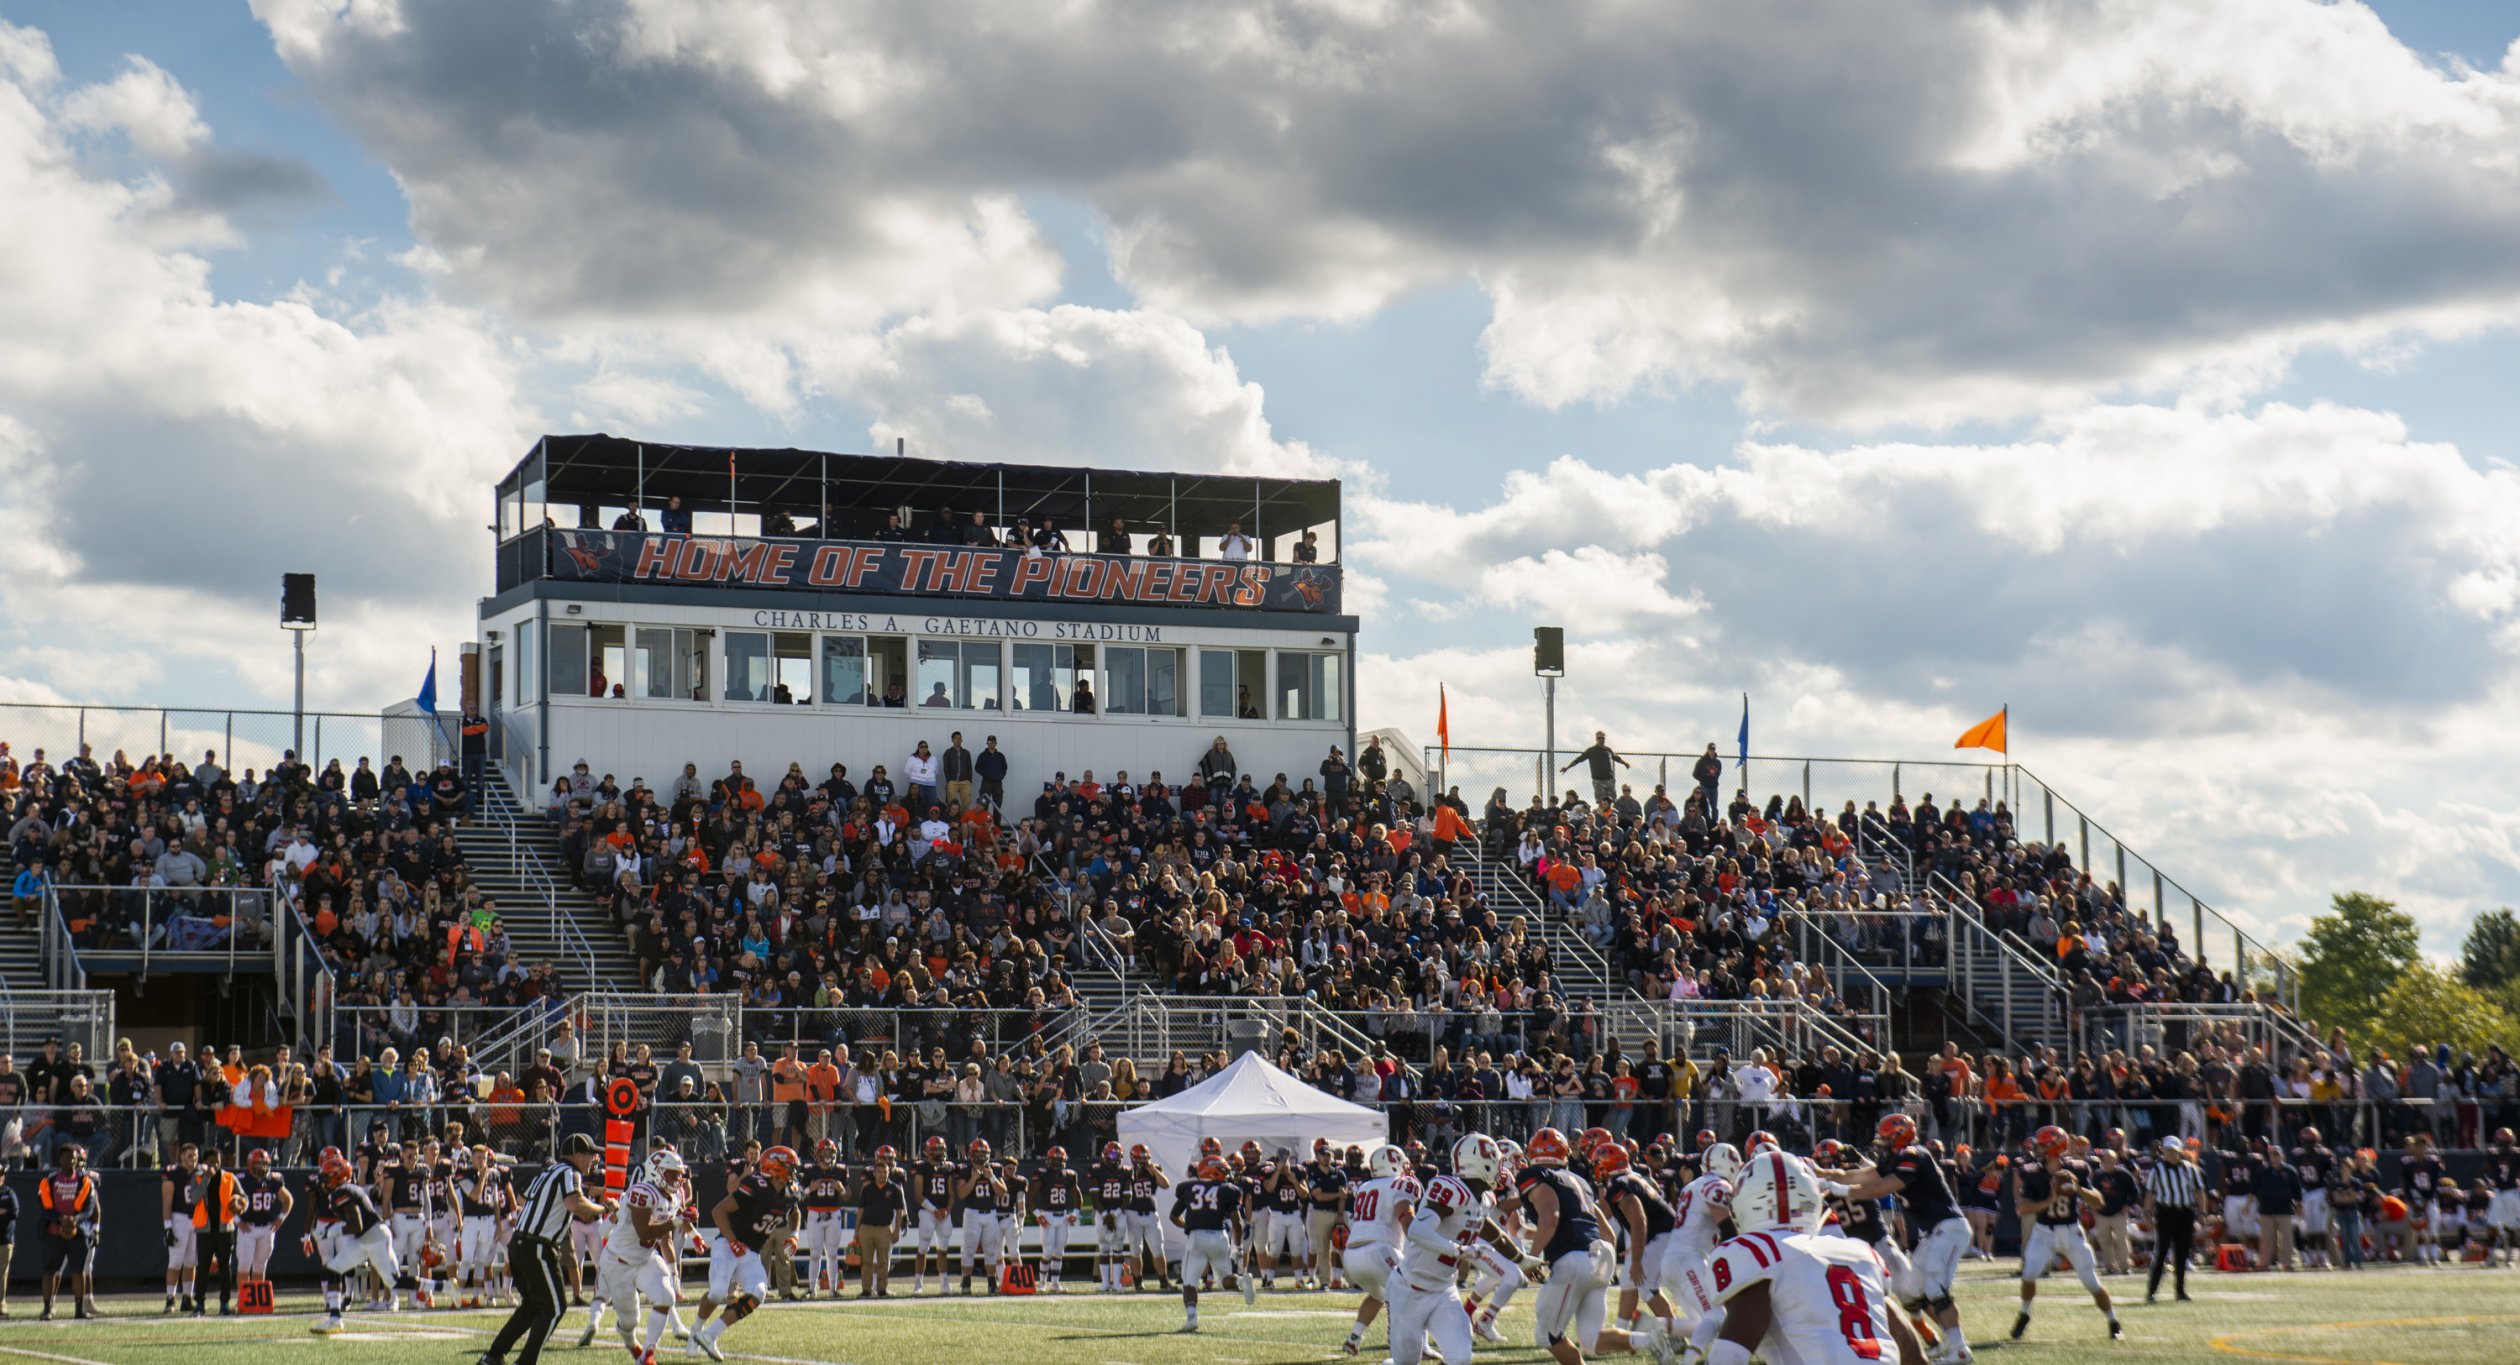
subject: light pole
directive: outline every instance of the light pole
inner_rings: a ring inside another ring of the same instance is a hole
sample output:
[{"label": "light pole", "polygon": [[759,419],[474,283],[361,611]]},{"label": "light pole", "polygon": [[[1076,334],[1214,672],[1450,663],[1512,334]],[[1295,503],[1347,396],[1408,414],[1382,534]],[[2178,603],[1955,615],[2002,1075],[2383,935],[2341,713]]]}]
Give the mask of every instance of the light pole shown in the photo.
[{"label": "light pole", "polygon": [[294,635],[295,673],[292,752],[299,762],[304,762],[304,697],[306,636],[316,628],[316,579],[313,573],[283,573],[281,627]]},{"label": "light pole", "polygon": [[1534,629],[1534,671],[1544,682],[1544,740],[1543,779],[1540,793],[1545,807],[1552,794],[1557,767],[1555,763],[1555,691],[1557,679],[1565,674],[1563,627],[1543,626]]}]

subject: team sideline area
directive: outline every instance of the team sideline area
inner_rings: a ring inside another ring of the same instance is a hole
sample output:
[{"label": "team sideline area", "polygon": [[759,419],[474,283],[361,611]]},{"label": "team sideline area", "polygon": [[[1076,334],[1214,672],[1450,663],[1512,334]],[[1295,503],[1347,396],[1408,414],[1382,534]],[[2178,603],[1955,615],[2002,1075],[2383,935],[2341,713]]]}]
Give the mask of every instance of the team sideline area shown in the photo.
[{"label": "team sideline area", "polygon": [[[1214,1295],[1198,1336],[1181,1336],[1178,1299],[1158,1293],[1112,1296],[1073,1292],[1061,1296],[773,1303],[749,1319],[725,1350],[730,1361],[924,1365],[1267,1365],[1334,1360],[1354,1306],[1352,1294],[1271,1292],[1247,1309],[1236,1295]],[[1995,1359],[2017,1362],[2291,1361],[2320,1365],[2457,1365],[2510,1359],[2520,1306],[2506,1275],[2465,1268],[2386,1267],[2358,1275],[2198,1274],[2190,1281],[2194,1303],[2145,1305],[2137,1277],[2113,1277],[2128,1335],[2113,1343],[2089,1309],[2048,1304],[2031,1338],[1990,1350]],[[251,1319],[160,1318],[155,1296],[108,1296],[104,1321],[36,1323],[21,1315],[0,1327],[0,1359],[42,1360],[61,1365],[250,1365],[337,1356],[370,1365],[444,1365],[471,1361],[503,1318],[504,1312],[352,1313],[345,1334],[325,1341],[305,1332],[314,1309],[311,1294],[284,1291],[277,1316]],[[1965,1268],[1959,1298],[1971,1320],[1995,1325],[2009,1318],[2015,1295],[2014,1264],[1999,1262]],[[1520,1301],[1506,1311],[1504,1345],[1479,1349],[1480,1360],[1519,1365],[1548,1360],[1532,1343],[1530,1306]],[[619,1359],[609,1330],[586,1350],[573,1349],[574,1329],[556,1336],[546,1359],[563,1362]],[[1383,1348],[1379,1325],[1368,1341],[1368,1365]]]}]

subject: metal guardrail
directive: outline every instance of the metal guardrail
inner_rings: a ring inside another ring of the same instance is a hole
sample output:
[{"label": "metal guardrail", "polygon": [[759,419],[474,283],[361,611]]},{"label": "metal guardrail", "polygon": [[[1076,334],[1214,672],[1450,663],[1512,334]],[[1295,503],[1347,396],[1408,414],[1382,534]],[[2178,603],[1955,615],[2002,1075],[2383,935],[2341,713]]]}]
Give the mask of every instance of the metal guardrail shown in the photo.
[{"label": "metal guardrail", "polygon": [[138,974],[145,977],[162,960],[184,969],[197,969],[216,963],[233,975],[241,961],[251,967],[272,951],[274,908],[283,899],[266,887],[145,887],[54,883],[47,887],[48,912],[66,927],[84,913],[97,921],[100,940],[88,946],[90,955],[138,955]]},{"label": "metal guardrail", "polygon": [[2053,969],[2023,951],[1993,926],[1976,900],[1936,872],[1928,876],[1927,891],[1951,908],[1951,939],[1955,978],[1963,987],[1956,995],[1970,1013],[1998,1031],[2014,1055],[2028,1054],[2034,1041],[2031,1028],[2050,1033],[2052,1024],[2043,1011],[2040,1020],[2021,1019],[2016,1010],[2016,987],[2035,990],[2055,1010],[2054,1029],[2065,1036],[2055,1040],[2070,1049],[2071,1030],[2061,1027],[2068,1019],[2068,998],[2062,978]]},{"label": "metal guardrail", "polygon": [[[336,757],[349,769],[359,757],[371,758],[380,770],[389,758],[400,753],[416,772],[454,754],[445,736],[435,732],[427,717],[386,717],[379,713],[94,705],[13,702],[0,704],[0,729],[23,759],[42,747],[57,766],[87,744],[99,755],[170,755],[194,764],[205,751],[216,750],[220,764],[233,774],[269,771],[289,749],[303,749],[302,757],[319,773]],[[305,743],[299,743],[301,715]]]},{"label": "metal guardrail", "polygon": [[84,990],[16,989],[0,985],[0,1051],[21,1059],[33,1057],[46,1038],[58,1038],[67,1046],[76,1044],[92,1067],[112,1057],[116,1035],[116,1004],[113,992]]},{"label": "metal guardrail", "polygon": [[[1389,1115],[1391,1141],[1439,1144],[1471,1130],[1522,1141],[1544,1125],[1570,1132],[1595,1125],[1642,1143],[1662,1134],[1685,1140],[1703,1128],[1738,1144],[1753,1129],[1768,1130],[1795,1151],[1828,1137],[1864,1145],[1883,1113],[1914,1115],[1924,1135],[1986,1157],[2020,1150],[2031,1133],[2051,1122],[2096,1142],[2115,1128],[2133,1150],[2170,1136],[2192,1141],[2208,1161],[2242,1136],[2264,1136],[2282,1147],[2313,1126],[2333,1150],[2393,1152],[2408,1135],[2429,1135],[2442,1152],[2476,1151],[2495,1117],[2469,1101],[2179,1101],[2141,1102],[1915,1097],[1893,1102],[1777,1095],[1758,1102],[1709,1089],[1693,1096],[1599,1100],[1556,1098],[1358,1100]],[[281,1168],[308,1168],[323,1145],[353,1147],[381,1126],[386,1140],[413,1142],[463,1124],[464,1138],[527,1164],[551,1160],[560,1136],[601,1131],[605,1116],[590,1102],[539,1103],[469,1091],[390,1105],[295,1106],[221,1122],[216,1114],[102,1104],[33,1106],[17,1112],[19,1125],[1,1127],[0,1162],[48,1161],[55,1145],[77,1141],[98,1167],[149,1170],[165,1163],[179,1140],[217,1145],[233,1164],[249,1150],[266,1150]],[[973,1138],[985,1138],[1002,1161],[1027,1165],[1054,1142],[1074,1153],[1098,1151],[1130,1104],[1106,1101],[777,1100],[739,1104],[719,1095],[692,1103],[654,1101],[634,1115],[633,1159],[660,1140],[674,1143],[687,1160],[721,1161],[750,1140],[805,1150],[829,1137],[849,1161],[862,1164],[879,1144],[914,1153],[933,1135],[961,1152]]]}]

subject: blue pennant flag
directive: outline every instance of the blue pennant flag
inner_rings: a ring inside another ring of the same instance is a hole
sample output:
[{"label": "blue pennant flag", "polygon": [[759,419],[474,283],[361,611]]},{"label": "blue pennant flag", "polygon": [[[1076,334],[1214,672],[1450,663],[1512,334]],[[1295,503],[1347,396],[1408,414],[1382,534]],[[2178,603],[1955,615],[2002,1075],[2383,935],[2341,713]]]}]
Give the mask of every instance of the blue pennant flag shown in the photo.
[{"label": "blue pennant flag", "polygon": [[433,649],[431,661],[416,698],[416,703],[423,712],[434,716],[437,712],[436,656]]},{"label": "blue pennant flag", "polygon": [[1736,770],[1746,769],[1747,752],[1750,728],[1749,698],[1743,693],[1743,710],[1738,737]]}]

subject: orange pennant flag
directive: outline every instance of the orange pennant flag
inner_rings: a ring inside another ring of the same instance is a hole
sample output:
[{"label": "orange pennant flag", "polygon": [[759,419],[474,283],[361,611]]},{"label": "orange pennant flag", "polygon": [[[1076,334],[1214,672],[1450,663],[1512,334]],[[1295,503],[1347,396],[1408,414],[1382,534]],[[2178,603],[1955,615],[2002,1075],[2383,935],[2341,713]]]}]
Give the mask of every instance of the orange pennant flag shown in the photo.
[{"label": "orange pennant flag", "polygon": [[2008,707],[1962,733],[1953,748],[1981,748],[2008,754]]},{"label": "orange pennant flag", "polygon": [[1443,685],[1439,682],[1439,713],[1437,732],[1443,760],[1448,764],[1449,754],[1448,698]]}]

